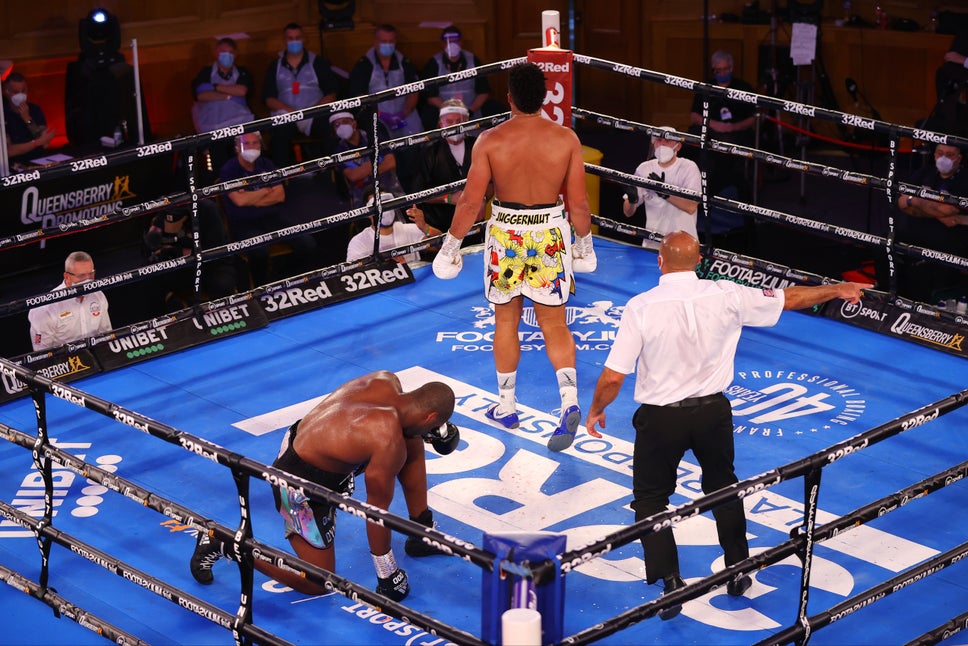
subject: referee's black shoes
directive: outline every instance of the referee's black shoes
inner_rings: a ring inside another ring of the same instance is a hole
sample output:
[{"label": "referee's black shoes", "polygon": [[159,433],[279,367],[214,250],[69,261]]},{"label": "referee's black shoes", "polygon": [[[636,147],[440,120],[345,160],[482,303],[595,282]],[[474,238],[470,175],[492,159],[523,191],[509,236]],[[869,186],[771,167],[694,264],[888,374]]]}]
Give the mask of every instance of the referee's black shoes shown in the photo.
[{"label": "referee's black shoes", "polygon": [[751,588],[752,582],[751,578],[748,574],[743,576],[729,581],[726,587],[727,593],[731,596],[742,596],[747,589]]},{"label": "referee's black shoes", "polygon": [[[665,595],[686,585],[677,572],[671,575],[664,577],[664,589],[662,595]],[[682,608],[682,604],[677,604],[658,611],[658,616],[663,620],[669,620],[680,614]]]}]

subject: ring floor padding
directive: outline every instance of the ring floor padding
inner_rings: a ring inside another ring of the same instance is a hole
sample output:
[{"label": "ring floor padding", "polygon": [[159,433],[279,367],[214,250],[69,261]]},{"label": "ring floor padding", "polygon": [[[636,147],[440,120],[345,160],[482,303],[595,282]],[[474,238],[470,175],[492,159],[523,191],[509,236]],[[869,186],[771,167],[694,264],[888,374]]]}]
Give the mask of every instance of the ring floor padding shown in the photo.
[{"label": "ring floor padding", "polygon": [[[494,320],[482,295],[481,252],[466,256],[464,272],[454,281],[438,281],[427,266],[415,269],[415,284],[275,322],[266,328],[80,381],[76,387],[266,463],[276,456],[283,430],[322,396],[351,377],[380,368],[397,371],[408,388],[430,379],[446,380],[459,396],[454,419],[462,431],[461,449],[445,458],[428,452],[430,502],[441,530],[481,546],[483,532],[547,530],[566,533],[571,549],[630,524],[632,377],[607,411],[607,436],[593,440],[581,429],[574,445],[562,454],[549,453],[544,444],[557,419],[558,389],[530,308],[521,327],[523,353],[517,379],[521,428],[509,432],[488,423],[483,413],[497,392],[490,343]],[[749,477],[836,443],[966,387],[968,366],[959,358],[822,318],[790,312],[773,328],[746,331],[739,347],[730,398],[734,400],[738,476]],[[965,540],[967,496],[962,482],[816,547],[809,611],[815,614]],[[195,542],[190,531],[69,471],[57,470],[55,526],[234,613],[239,596],[236,565],[220,561],[211,587],[194,583],[187,566]],[[235,487],[228,469],[102,416],[48,396],[49,432],[68,450],[234,528],[239,519]],[[745,598],[715,592],[687,604],[673,621],[645,620],[605,639],[602,644],[750,644],[794,623],[799,595],[799,564],[793,561],[760,570]],[[820,523],[961,462],[968,453],[968,409],[962,409],[839,461],[823,471]],[[69,600],[153,644],[229,644],[231,633],[55,545],[49,584]],[[626,300],[657,283],[656,255],[639,248],[598,239],[599,271],[579,277],[567,311],[578,345],[580,402],[586,410]],[[336,594],[316,599],[281,589],[256,573],[255,623],[297,644],[444,644],[436,638]],[[968,608],[968,569],[960,563],[813,633],[812,644],[902,644]],[[661,587],[645,585],[640,545],[633,542],[566,575],[566,636],[658,597]],[[479,636],[482,573],[470,562],[442,556],[414,559],[405,555],[401,535],[393,540],[398,563],[409,572],[412,592],[404,604]],[[3,644],[101,644],[104,640],[7,585],[0,588]],[[785,540],[801,518],[802,482],[796,480],[746,498],[751,549],[761,551]],[[683,577],[689,581],[723,567],[710,514],[676,527]],[[362,520],[341,512],[337,525],[337,572],[371,588],[376,584]],[[43,503],[29,451],[5,443],[0,448],[0,491],[21,508]],[[40,566],[36,541],[7,520],[0,524],[0,562],[36,581]],[[258,539],[288,550],[267,484],[253,481],[254,531]],[[0,407],[0,422],[34,434],[34,406],[25,398]],[[696,460],[687,453],[673,505],[698,497]],[[391,510],[407,515],[399,490]],[[355,496],[366,496],[361,478]]]}]

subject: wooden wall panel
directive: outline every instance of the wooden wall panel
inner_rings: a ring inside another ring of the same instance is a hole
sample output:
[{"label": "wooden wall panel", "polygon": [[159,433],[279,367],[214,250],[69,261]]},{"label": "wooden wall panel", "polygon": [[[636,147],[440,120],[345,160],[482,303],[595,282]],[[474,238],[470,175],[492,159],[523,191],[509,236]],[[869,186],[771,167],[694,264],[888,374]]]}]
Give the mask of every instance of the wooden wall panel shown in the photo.
[{"label": "wooden wall panel", "polygon": [[[373,25],[387,20],[398,26],[400,49],[420,67],[439,47],[439,23],[457,22],[465,33],[465,46],[487,62],[520,56],[541,43],[541,11],[554,8],[561,13],[564,47],[573,47],[567,36],[569,0],[357,0],[356,29],[320,34],[316,27],[320,18],[316,0],[167,0],[163,3],[104,0],[100,4],[121,17],[123,51],[131,62],[130,40],[138,39],[143,84],[154,129],[159,137],[189,133],[190,80],[201,66],[210,64],[215,35],[244,32],[249,37],[240,41],[239,62],[253,70],[257,87],[251,106],[262,117],[261,88],[265,69],[282,46],[281,27],[290,20],[302,23],[306,30],[308,48],[321,53],[346,72],[372,43]],[[822,46],[833,93],[840,106],[854,107],[843,86],[843,79],[851,75],[885,119],[907,124],[926,115],[934,101],[933,75],[952,37],[922,32],[913,33],[837,27],[831,23],[842,11],[839,2],[826,2]],[[696,0],[573,0],[578,14],[575,50],[618,62],[693,78],[705,77],[708,65],[703,56],[702,3]],[[26,3],[0,2],[0,59],[12,59],[29,80],[32,100],[42,103],[53,125],[63,132],[64,70],[78,54],[77,23],[93,6],[88,0],[36,0]],[[690,101],[688,92],[630,79],[612,80],[606,72],[579,69],[576,85],[577,103],[583,107],[641,121],[686,126]],[[735,55],[738,74],[756,86],[759,81],[759,46],[770,41],[770,26],[718,22],[710,24],[710,51],[723,46]],[[965,11],[964,2],[938,3],[927,0],[886,0],[884,5],[892,16],[910,17],[923,23],[932,7]],[[742,12],[739,0],[709,0],[710,13]],[[503,100],[506,92],[506,74],[489,77],[496,97]],[[790,25],[781,25],[776,35],[781,45],[788,41]],[[855,2],[857,14],[867,10]]]}]

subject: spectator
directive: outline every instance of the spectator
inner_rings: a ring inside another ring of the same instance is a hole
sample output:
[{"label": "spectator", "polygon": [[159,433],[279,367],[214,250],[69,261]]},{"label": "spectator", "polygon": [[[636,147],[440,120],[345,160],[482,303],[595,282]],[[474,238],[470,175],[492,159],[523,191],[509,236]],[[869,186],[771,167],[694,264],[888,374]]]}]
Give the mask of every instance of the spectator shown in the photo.
[{"label": "spectator", "polygon": [[[749,103],[711,95],[709,99],[709,127],[712,131],[711,137],[720,141],[745,146],[754,146],[755,107]],[[719,194],[725,187],[736,186],[741,199],[748,200],[748,189],[745,177],[745,159],[713,152],[710,158],[711,162],[709,190],[711,194]],[[734,66],[732,54],[719,49],[711,57],[713,77],[707,81],[720,87],[743,92],[755,92],[749,83],[734,76]],[[689,133],[699,135],[701,130],[703,95],[696,94],[691,108]]]},{"label": "spectator", "polygon": [[[231,238],[237,241],[272,232],[291,225],[283,217],[281,206],[285,200],[285,189],[281,183],[267,185],[260,182],[257,177],[252,177],[245,186],[225,194],[224,206],[227,214]],[[276,170],[276,166],[270,159],[261,156],[262,138],[260,133],[252,132],[237,136],[235,140],[236,157],[231,158],[220,170],[220,182],[226,182],[245,177],[255,176]],[[297,271],[306,271],[312,268],[317,247],[312,235],[304,234],[285,239],[296,255]],[[252,278],[256,285],[263,285],[269,281],[268,261],[269,251],[266,245],[246,249]]]},{"label": "spectator", "polygon": [[[237,46],[235,40],[229,37],[222,37],[215,45],[215,62],[202,68],[192,82],[192,89],[195,100],[192,110],[193,123],[197,133],[207,132],[252,121],[256,118],[248,106],[248,95],[253,83],[251,75],[247,68],[236,65]],[[231,142],[227,141],[210,143],[212,168],[219,169],[233,154]]]},{"label": "spectator", "polygon": [[[623,198],[623,212],[626,217],[632,217],[641,203],[645,211],[647,229],[665,235],[674,231],[682,230],[697,238],[696,215],[699,202],[678,196],[660,194],[650,189],[639,187],[630,187],[628,192]],[[678,157],[678,152],[682,146],[681,142],[654,136],[652,140],[655,157],[640,164],[634,174],[639,177],[698,192],[701,188],[701,176],[697,165],[691,160]],[[645,238],[641,246],[654,250],[659,248],[659,243]],[[675,132],[673,128],[664,125],[661,130]]]},{"label": "spectator", "polygon": [[[476,138],[457,133],[421,147],[419,151],[418,170],[415,182],[415,190],[422,190],[447,184],[466,178],[471,162],[471,155]],[[453,192],[428,199],[423,204],[423,210],[427,222],[436,228],[445,231],[449,229],[454,216],[455,206],[463,191],[458,190]],[[459,98],[445,100],[440,110],[438,127],[445,128],[465,123],[468,119],[468,110]]]},{"label": "spectator", "polygon": [[[374,45],[356,63],[351,71],[349,79],[349,96],[368,95],[418,81],[419,77],[411,60],[396,50],[397,38],[396,28],[391,25],[384,24],[377,27],[374,34]],[[422,132],[421,122],[416,111],[419,95],[418,91],[382,101],[377,104],[379,118],[383,123],[392,137],[396,138]]]},{"label": "spectator", "polygon": [[[497,114],[505,110],[499,103],[490,99],[491,91],[489,82],[485,74],[474,77],[427,89],[424,95],[428,106],[424,121],[428,129],[433,128],[433,123],[439,118],[437,113],[447,99],[459,99],[464,103],[471,115],[475,118]],[[422,71],[422,78],[427,79],[459,72],[482,66],[481,61],[472,53],[462,49],[462,34],[458,27],[452,25],[445,28],[441,35],[442,50],[429,59]]]},{"label": "spectator", "polygon": [[[286,48],[269,67],[264,81],[263,96],[272,116],[281,115],[334,101],[339,92],[339,80],[326,59],[304,49],[303,29],[297,23],[288,23],[283,31]],[[291,141],[298,133],[324,139],[327,135],[326,121],[313,118],[278,126],[273,129],[271,134],[269,155],[278,166],[286,166],[293,163]]]},{"label": "spectator", "polygon": [[39,105],[27,101],[27,82],[22,73],[12,72],[3,84],[3,105],[8,159],[11,169],[16,165],[23,166],[38,155],[37,150],[49,146],[56,133],[53,129],[49,129],[43,112]]},{"label": "spectator", "polygon": [[[108,312],[108,300],[102,291],[94,291],[31,309],[28,314],[31,340],[34,352],[59,347],[70,342],[110,331],[112,326]],[[93,259],[87,252],[75,251],[67,256],[64,267],[63,280],[53,291],[60,290],[77,286],[95,279],[95,269]]]},{"label": "spectator", "polygon": [[[957,206],[909,195],[900,195],[897,205],[905,215],[898,223],[897,241],[962,256],[968,258],[968,212],[961,210]],[[968,175],[962,166],[962,152],[958,147],[944,144],[936,144],[934,154],[934,164],[917,170],[909,182],[942,193],[968,198]],[[957,269],[921,260],[898,274],[902,281],[898,288],[905,295],[923,302],[934,303],[938,292],[949,287],[961,285],[963,295],[966,282],[964,274]]]},{"label": "spectator", "polygon": [[[388,209],[384,207],[381,218],[379,248],[380,252],[422,241],[427,237],[442,234],[440,230],[428,226],[419,209],[409,209],[408,213],[416,222],[405,222],[399,219],[397,209]],[[371,216],[370,221],[371,225],[357,234],[348,242],[346,261],[352,261],[373,255],[376,227]],[[399,263],[414,263],[420,260],[419,253],[415,252],[393,258]],[[367,205],[372,205],[374,201],[372,186],[367,191]],[[382,201],[394,199],[394,194],[381,192]]]},{"label": "spectator", "polygon": [[[358,207],[364,205],[366,188],[373,186],[372,159],[365,154],[362,157],[341,162],[339,170],[346,183],[351,207]],[[330,115],[329,120],[339,140],[335,148],[336,153],[371,145],[367,133],[359,129],[355,118],[351,112],[338,112]],[[389,192],[401,195],[405,193],[396,174],[397,163],[394,153],[380,154],[378,161],[378,171],[381,188]]]}]

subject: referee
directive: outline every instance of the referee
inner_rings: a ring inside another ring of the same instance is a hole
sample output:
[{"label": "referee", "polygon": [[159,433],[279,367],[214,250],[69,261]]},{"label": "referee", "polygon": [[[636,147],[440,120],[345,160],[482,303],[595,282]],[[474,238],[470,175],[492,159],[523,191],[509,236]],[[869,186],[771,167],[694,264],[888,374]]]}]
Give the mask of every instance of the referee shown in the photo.
[{"label": "referee", "polygon": [[[758,289],[727,281],[700,280],[694,271],[700,259],[698,240],[679,230],[664,237],[659,250],[658,265],[662,274],[658,286],[631,299],[625,308],[616,337],[596,387],[585,425],[590,435],[601,437],[595,427],[606,425],[605,408],[616,399],[626,375],[636,372],[634,400],[641,404],[631,420],[636,431],[633,458],[633,503],[636,521],[666,510],[676,486],[678,465],[687,449],[692,450],[702,470],[702,490],[706,494],[736,483],[731,405],[722,392],[732,381],[735,352],[743,326],[763,327],[776,325],[782,311],[807,308],[838,297],[857,304],[868,285],[845,283],[812,287],[796,286],[780,290]],[[671,528],[643,537],[647,583],[664,582],[663,595],[686,585],[680,576],[677,548]],[[743,501],[737,500],[713,509],[720,544],[724,550],[726,567],[749,557]],[[746,575],[726,584],[728,594],[740,596],[752,585],[750,576]],[[680,604],[659,612],[661,619],[670,619],[680,613]]]}]

